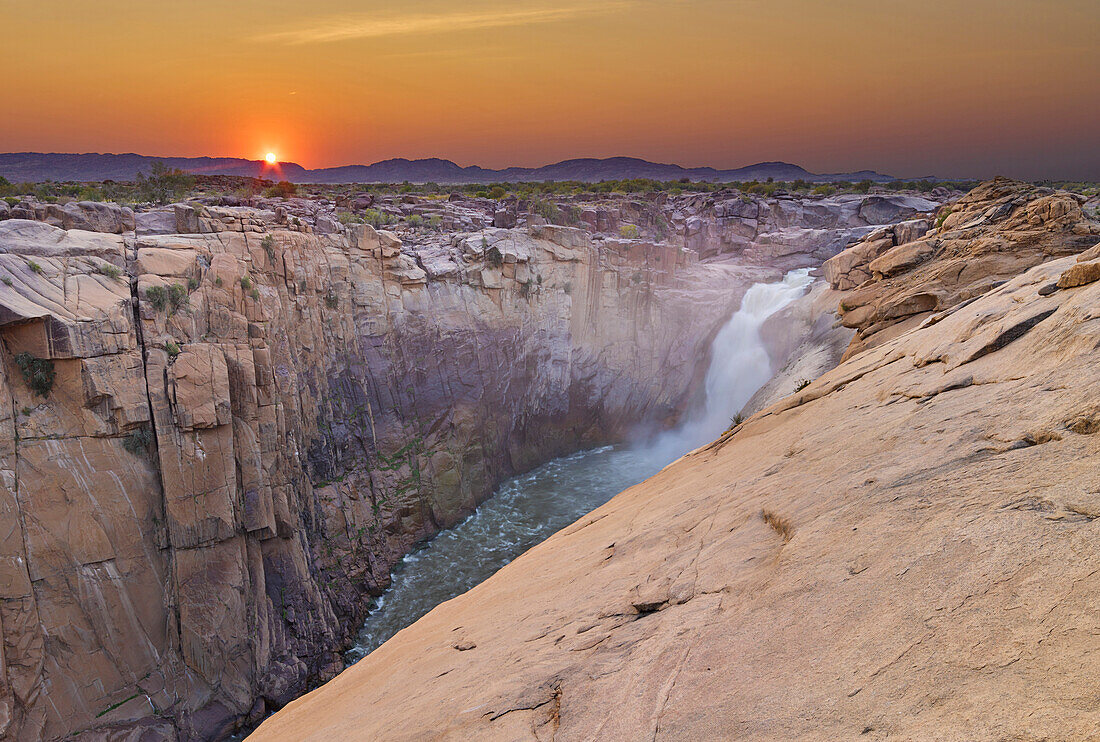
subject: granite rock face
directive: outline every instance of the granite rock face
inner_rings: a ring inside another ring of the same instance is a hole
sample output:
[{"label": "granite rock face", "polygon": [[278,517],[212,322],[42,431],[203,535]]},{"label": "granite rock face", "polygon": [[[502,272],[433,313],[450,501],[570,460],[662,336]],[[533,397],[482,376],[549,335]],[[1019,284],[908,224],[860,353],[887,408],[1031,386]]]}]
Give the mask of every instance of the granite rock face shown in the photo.
[{"label": "granite rock face", "polygon": [[267,210],[179,204],[137,216],[134,232],[86,231],[15,218],[0,223],[0,736],[17,740],[218,739],[336,674],[369,600],[387,585],[392,565],[416,543],[463,518],[504,478],[582,445],[619,439],[636,423],[670,425],[696,394],[711,337],[752,282],[777,277],[775,269],[703,263],[682,247],[636,240],[594,242],[586,231],[556,226],[456,234],[419,247],[367,226],[318,225]]},{"label": "granite rock face", "polygon": [[822,270],[834,289],[851,290],[840,303],[842,324],[857,331],[849,353],[877,344],[920,324],[933,315],[967,302],[1031,267],[1057,257],[1078,254],[1098,243],[1100,225],[1081,209],[1084,197],[999,177],[980,186],[941,212],[933,231],[906,230],[904,239],[899,231],[902,225],[877,231],[824,263]]},{"label": "granite rock face", "polygon": [[[1072,197],[997,180],[975,191],[932,235],[937,247],[920,263],[840,295],[841,308],[863,295],[882,316],[859,324],[860,331],[888,318],[907,328],[863,334],[838,366],[535,547],[466,594],[439,606],[328,684],[281,710],[258,728],[254,740],[781,739],[1089,739],[1100,726],[1095,680],[1100,674],[1100,614],[1096,587],[1100,566],[1100,311],[1100,275],[1093,221],[1079,219]],[[890,309],[919,294],[937,298],[908,312]]]}]

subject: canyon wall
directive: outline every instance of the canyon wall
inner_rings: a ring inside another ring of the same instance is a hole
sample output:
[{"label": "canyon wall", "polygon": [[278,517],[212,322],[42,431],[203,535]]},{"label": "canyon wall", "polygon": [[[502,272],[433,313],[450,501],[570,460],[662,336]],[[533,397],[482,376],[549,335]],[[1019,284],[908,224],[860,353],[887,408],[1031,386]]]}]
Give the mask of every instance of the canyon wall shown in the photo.
[{"label": "canyon wall", "polygon": [[[825,267],[851,341],[845,361],[558,533],[464,595],[442,604],[335,679],[271,717],[254,733],[254,740],[851,739],[1088,739],[1100,728],[1095,679],[1100,673],[1100,622],[1096,588],[1100,565],[1100,310],[1100,223],[1086,215],[1073,195],[999,179],[974,190],[921,241],[890,230],[844,251]],[[836,341],[809,321],[805,340],[790,352],[790,364]]]}]

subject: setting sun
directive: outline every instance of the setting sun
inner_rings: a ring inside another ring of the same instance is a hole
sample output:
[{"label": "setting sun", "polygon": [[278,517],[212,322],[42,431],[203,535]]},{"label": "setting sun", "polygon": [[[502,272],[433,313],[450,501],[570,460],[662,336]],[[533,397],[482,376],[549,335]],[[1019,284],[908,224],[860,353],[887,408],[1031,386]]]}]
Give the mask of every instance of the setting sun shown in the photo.
[{"label": "setting sun", "polygon": [[266,161],[273,164],[276,162],[276,154],[272,152],[268,152],[265,157]]}]

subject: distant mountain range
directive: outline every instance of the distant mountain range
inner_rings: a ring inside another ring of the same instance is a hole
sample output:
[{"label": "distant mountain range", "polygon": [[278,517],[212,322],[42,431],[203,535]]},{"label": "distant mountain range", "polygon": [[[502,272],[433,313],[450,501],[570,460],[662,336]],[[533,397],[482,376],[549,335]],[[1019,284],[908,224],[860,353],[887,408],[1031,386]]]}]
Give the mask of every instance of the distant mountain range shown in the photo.
[{"label": "distant mountain range", "polygon": [[432,182],[444,184],[575,180],[589,182],[636,178],[647,178],[666,181],[683,179],[726,182],[775,179],[785,181],[800,179],[819,182],[871,180],[881,182],[893,180],[892,176],[868,170],[843,173],[814,174],[797,165],[783,162],[763,162],[735,169],[689,168],[626,157],[572,159],[536,168],[513,167],[497,170],[475,166],[463,167],[449,160],[434,158],[411,160],[401,158],[385,160],[369,165],[350,165],[310,170],[292,162],[283,162],[274,167],[261,160],[207,157],[155,157],[136,154],[0,153],[0,175],[12,182],[133,180],[139,172],[148,172],[155,161],[196,174],[256,177],[300,183],[357,183]]}]

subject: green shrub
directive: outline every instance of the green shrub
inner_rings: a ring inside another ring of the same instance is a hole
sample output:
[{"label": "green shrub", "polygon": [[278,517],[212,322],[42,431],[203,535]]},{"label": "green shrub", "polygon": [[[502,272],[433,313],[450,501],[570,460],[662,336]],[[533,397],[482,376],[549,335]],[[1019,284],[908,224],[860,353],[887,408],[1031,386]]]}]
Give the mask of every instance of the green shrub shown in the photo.
[{"label": "green shrub", "polygon": [[240,280],[240,284],[243,290],[247,291],[251,289],[253,285],[251,279],[248,275],[243,275]]},{"label": "green shrub", "polygon": [[406,224],[411,228],[418,229],[423,226],[424,222],[423,217],[417,214],[413,214],[406,218]]},{"label": "green shrub", "polygon": [[873,184],[872,180],[864,179],[857,183],[853,187],[855,191],[865,194],[869,192]]},{"label": "green shrub", "polygon": [[167,308],[168,302],[168,295],[166,290],[161,286],[152,286],[147,289],[145,293],[145,298],[156,311],[163,311]]},{"label": "green shrub", "polygon": [[326,295],[325,300],[325,305],[330,309],[335,309],[339,306],[339,301],[338,297],[334,292],[330,290]]},{"label": "green shrub", "polygon": [[822,184],[815,187],[811,192],[816,195],[828,196],[832,195],[836,192],[836,188],[834,186]]},{"label": "green shrub", "polygon": [[147,452],[151,441],[151,434],[145,426],[134,429],[123,441],[123,447],[130,453],[136,456]]},{"label": "green shrub", "polygon": [[187,286],[188,290],[191,291],[198,289],[199,285],[199,280],[193,276],[188,279]]},{"label": "green shrub", "polygon": [[491,188],[488,193],[488,197],[497,200],[503,199],[507,193],[504,188],[498,185]]},{"label": "green shrub", "polygon": [[499,267],[503,265],[503,256],[500,250],[495,246],[493,246],[485,253],[486,259],[490,266]]},{"label": "green shrub", "polygon": [[169,313],[173,314],[189,303],[189,298],[187,288],[181,284],[173,284],[169,286],[167,295],[169,308]]},{"label": "green shrub", "polygon": [[953,211],[952,207],[947,207],[936,217],[935,224],[935,228],[937,229],[941,228],[946,219]]},{"label": "green shrub", "polygon": [[139,200],[161,204],[179,200],[194,186],[194,176],[178,169],[170,169],[162,162],[154,162],[151,166],[149,175],[138,173],[135,185],[135,194]]},{"label": "green shrub", "polygon": [[255,301],[260,301],[260,295],[257,289],[253,288],[248,295]]},{"label": "green shrub", "polygon": [[121,277],[122,273],[121,269],[114,265],[108,262],[103,262],[98,267],[98,272],[113,279],[118,279]]},{"label": "green shrub", "polygon": [[34,260],[28,261],[28,266],[31,271],[37,274],[43,274],[43,268]]},{"label": "green shrub", "polygon": [[439,214],[434,214],[429,217],[427,224],[430,228],[437,231],[441,229],[442,223],[442,218]]},{"label": "green shrub", "polygon": [[274,264],[275,260],[275,241],[272,235],[267,235],[261,239],[260,244],[267,256],[270,263]]},{"label": "green shrub", "polygon": [[5,285],[9,286],[9,287],[13,285],[13,281],[11,277],[9,276],[4,276],[1,280]]},{"label": "green shrub", "polygon": [[297,186],[292,183],[284,180],[266,189],[263,194],[266,198],[289,198],[297,195]]},{"label": "green shrub", "polygon": [[638,239],[640,235],[638,227],[632,224],[625,224],[620,226],[619,232],[621,237],[628,239]]},{"label": "green shrub", "polygon": [[33,390],[36,395],[44,398],[48,397],[55,380],[55,371],[54,364],[51,360],[38,358],[27,352],[21,352],[14,357],[15,362],[28,386]]},{"label": "green shrub", "polygon": [[181,351],[180,346],[175,342],[170,340],[165,343],[165,349],[171,358],[178,356]]}]

